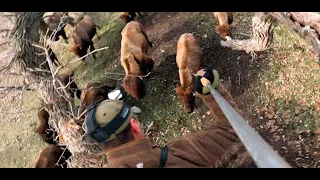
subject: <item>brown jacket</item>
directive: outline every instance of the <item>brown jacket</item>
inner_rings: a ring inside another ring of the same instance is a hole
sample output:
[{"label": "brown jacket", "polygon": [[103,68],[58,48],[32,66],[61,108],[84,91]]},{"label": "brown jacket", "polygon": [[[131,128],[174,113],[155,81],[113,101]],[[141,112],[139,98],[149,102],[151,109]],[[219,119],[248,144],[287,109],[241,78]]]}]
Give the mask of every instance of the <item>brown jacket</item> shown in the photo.
[{"label": "brown jacket", "polygon": [[[168,149],[168,156],[167,161],[164,167],[167,168],[198,168],[223,167],[228,166],[235,167],[232,165],[228,165],[229,162],[233,157],[241,148],[244,149],[239,139],[211,94],[205,95],[196,94],[198,95],[209,109],[215,120],[210,126],[195,133],[186,135],[174,140],[167,145]],[[107,155],[108,162],[105,167],[110,168],[136,168],[138,166],[143,164],[143,168],[158,168],[160,164],[161,147],[152,147],[152,143],[147,139],[142,140],[138,140],[127,143],[107,151],[106,155]],[[217,89],[220,94],[239,112],[239,111],[230,94],[225,89],[221,83],[217,88]]]}]

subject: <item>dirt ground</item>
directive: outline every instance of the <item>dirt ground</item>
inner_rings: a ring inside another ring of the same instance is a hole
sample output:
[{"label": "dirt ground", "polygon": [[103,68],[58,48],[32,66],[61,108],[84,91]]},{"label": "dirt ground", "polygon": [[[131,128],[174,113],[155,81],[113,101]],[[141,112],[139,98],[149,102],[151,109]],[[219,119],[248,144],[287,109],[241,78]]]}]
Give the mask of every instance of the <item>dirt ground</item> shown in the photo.
[{"label": "dirt ground", "polygon": [[[214,27],[217,23],[212,17],[211,13],[167,12],[165,13],[151,13],[140,21],[145,25],[148,34],[156,45],[149,53],[157,60],[157,65],[151,78],[146,81],[149,92],[147,96],[140,106],[150,107],[148,110],[159,109],[159,113],[154,113],[157,117],[156,129],[161,131],[155,137],[155,141],[162,145],[181,134],[192,132],[203,127],[208,122],[210,117],[206,113],[206,108],[201,107],[201,102],[197,102],[198,109],[191,115],[186,115],[174,92],[174,84],[179,80],[178,73],[164,73],[168,72],[178,72],[175,63],[176,44],[181,34],[189,32],[194,33],[200,42],[205,54],[205,64],[214,66],[220,74],[223,81],[229,88],[244,116],[249,122],[261,135],[268,142],[294,167],[318,167],[319,158],[318,154],[319,148],[317,133],[318,131],[319,115],[313,102],[319,102],[318,61],[312,54],[309,46],[288,28],[282,25],[277,26],[275,32],[275,42],[268,51],[258,53],[255,58],[244,52],[238,52],[219,46],[220,39],[214,32]],[[244,39],[250,31],[252,13],[235,13],[235,19],[233,33],[233,38]],[[275,73],[280,74],[286,74],[286,79],[279,76],[274,76]],[[309,75],[296,80],[296,76],[303,76],[304,72]],[[175,127],[181,132],[168,132]],[[159,140],[159,134],[164,136],[173,135]],[[152,119],[149,114],[141,119]],[[305,87],[304,92],[299,89],[301,85]],[[306,87],[309,83],[314,85]],[[172,108],[178,104],[180,107]],[[173,102],[169,103],[172,96]]]},{"label": "dirt ground", "polygon": [[[208,112],[199,99],[195,100],[197,104],[194,112],[190,114],[186,113],[175,92],[175,85],[179,80],[178,69],[175,61],[177,40],[184,33],[194,33],[204,51],[205,66],[213,65],[219,72],[223,82],[228,88],[239,106],[244,117],[275,150],[293,167],[319,167],[319,144],[318,140],[319,108],[317,104],[320,100],[320,85],[319,64],[311,48],[289,28],[281,24],[276,24],[274,42],[268,50],[254,55],[231,50],[220,45],[220,38],[215,32],[216,21],[211,12],[142,12],[143,17],[139,21],[143,24],[148,35],[155,46],[148,51],[157,63],[154,70],[148,77],[144,79],[147,91],[145,98],[141,100],[134,100],[129,96],[124,100],[129,104],[138,106],[143,110],[139,117],[147,127],[148,123],[154,122],[150,137],[155,144],[164,145],[174,138],[201,129],[213,120]],[[101,28],[98,32],[101,37],[99,41],[94,37],[96,49],[107,46],[108,50],[98,52],[98,59],[87,58],[86,64],[80,62],[74,63],[61,71],[75,70],[77,78],[76,82],[81,87],[92,81],[115,84],[121,83],[117,79],[122,77],[108,74],[108,72],[124,73],[119,61],[119,57],[121,34],[124,24],[119,18],[119,13],[98,12],[100,13],[88,13]],[[14,121],[10,120],[10,116],[5,114],[0,122],[1,138],[5,138],[0,148],[0,157],[7,160],[0,163],[0,167],[31,167],[36,157],[44,145],[32,132],[35,126],[34,111],[28,111]],[[234,13],[234,27],[232,31],[232,38],[243,39],[250,37],[251,20],[253,13],[242,13]],[[60,40],[53,49],[62,62],[70,61],[75,58],[67,49],[71,46]],[[34,94],[23,94],[25,109],[33,107],[38,103]],[[12,106],[6,108],[16,109],[17,99],[10,101]],[[25,121],[27,125],[23,126],[21,121]],[[74,17],[82,13],[73,13]],[[29,102],[30,98],[36,102]],[[22,131],[18,128],[25,127]],[[24,144],[29,144],[26,149]],[[8,129],[3,127],[13,127]]]},{"label": "dirt ground", "polygon": [[[35,162],[35,159],[45,145],[34,133],[34,129],[36,125],[36,110],[39,106],[39,99],[36,92],[28,91],[20,92],[13,89],[7,92],[0,90],[0,160],[1,158],[0,166],[1,168],[16,167],[22,168],[23,167],[32,167]],[[12,13],[4,12],[0,12],[0,19],[1,24],[0,31],[0,57],[1,61],[0,65],[0,69],[8,65],[13,56],[12,49],[12,42],[10,38],[10,32],[14,26],[14,17]],[[20,73],[13,69],[5,74],[0,72],[0,87],[17,86],[23,86],[23,78],[16,74]]]}]

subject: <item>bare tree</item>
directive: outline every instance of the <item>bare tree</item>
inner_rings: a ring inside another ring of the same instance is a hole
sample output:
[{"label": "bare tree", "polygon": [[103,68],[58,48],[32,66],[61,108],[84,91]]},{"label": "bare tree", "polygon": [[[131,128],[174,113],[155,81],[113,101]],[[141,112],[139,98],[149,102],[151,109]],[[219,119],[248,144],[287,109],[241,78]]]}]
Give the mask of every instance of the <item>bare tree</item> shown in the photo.
[{"label": "bare tree", "polygon": [[[23,86],[16,86],[0,87],[0,92],[10,93],[14,90],[17,91],[36,90],[40,93],[45,109],[49,112],[50,116],[49,123],[54,130],[58,132],[61,145],[66,145],[72,154],[69,165],[71,167],[98,167],[104,156],[100,154],[100,147],[84,137],[84,132],[76,112],[77,108],[74,103],[68,92],[68,90],[70,83],[64,86],[60,80],[56,79],[56,75],[60,69],[68,64],[81,60],[91,54],[95,52],[108,49],[105,47],[97,49],[81,58],[77,58],[61,65],[62,66],[57,67],[53,65],[48,52],[51,45],[51,41],[46,39],[51,39],[55,34],[53,33],[51,37],[44,36],[44,41],[40,43],[40,39],[39,26],[45,12],[20,12],[16,14],[15,26],[11,32],[13,41],[14,57],[11,61],[8,66],[1,70],[2,72],[12,69],[18,69],[21,71],[25,81]],[[93,164],[91,163],[95,159],[100,162]],[[63,26],[64,21],[61,21],[61,26]],[[39,54],[45,54],[40,57]],[[61,27],[58,25],[57,30]],[[40,66],[40,64],[44,64],[44,66]]]},{"label": "bare tree", "polygon": [[[45,41],[43,46],[35,44],[31,45],[44,51],[48,65],[49,65],[51,78],[47,79],[43,79],[40,81],[38,91],[41,95],[43,101],[44,107],[50,115],[49,124],[59,135],[59,141],[61,145],[65,145],[72,154],[72,156],[69,160],[68,167],[100,167],[101,162],[105,162],[103,157],[105,157],[101,151],[100,147],[89,139],[84,136],[84,131],[82,127],[83,119],[81,121],[80,118],[83,115],[77,116],[77,108],[74,103],[73,100],[68,92],[68,89],[71,82],[67,85],[63,85],[61,81],[55,78],[55,76],[60,68],[66,64],[62,65],[58,67],[53,66],[51,58],[49,54],[48,49],[47,41]],[[102,47],[104,48],[97,49],[80,58],[68,62],[68,63],[80,60],[95,52],[107,49],[106,47]],[[97,161],[96,163],[92,163],[93,161]]]}]

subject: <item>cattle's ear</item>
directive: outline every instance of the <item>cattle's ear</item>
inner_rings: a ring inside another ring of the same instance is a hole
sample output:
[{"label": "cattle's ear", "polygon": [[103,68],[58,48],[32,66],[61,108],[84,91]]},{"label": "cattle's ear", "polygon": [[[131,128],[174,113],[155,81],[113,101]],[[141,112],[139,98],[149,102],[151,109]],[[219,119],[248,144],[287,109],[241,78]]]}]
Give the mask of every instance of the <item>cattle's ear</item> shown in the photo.
[{"label": "cattle's ear", "polygon": [[183,90],[180,82],[179,81],[176,85],[176,93],[179,95],[183,95],[184,93],[184,91]]},{"label": "cattle's ear", "polygon": [[192,93],[194,90],[193,84],[192,84],[188,86],[185,91],[186,94],[192,94]]}]

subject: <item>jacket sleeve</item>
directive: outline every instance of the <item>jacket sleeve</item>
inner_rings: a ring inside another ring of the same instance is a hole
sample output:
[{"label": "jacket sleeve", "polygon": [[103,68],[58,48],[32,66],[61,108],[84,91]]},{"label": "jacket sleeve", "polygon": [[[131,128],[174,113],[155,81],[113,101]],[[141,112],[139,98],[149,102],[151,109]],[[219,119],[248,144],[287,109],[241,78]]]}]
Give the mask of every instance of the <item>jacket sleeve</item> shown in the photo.
[{"label": "jacket sleeve", "polygon": [[[215,120],[213,124],[219,125],[223,125],[231,127],[231,126],[228,121],[221,109],[215,100],[210,93],[207,95],[203,95],[199,93],[196,92],[196,96],[202,99],[203,103],[209,108],[212,115],[214,119]],[[217,87],[217,89],[216,89],[225,100],[240,114],[241,114],[236,103],[234,101],[231,95],[220,82]]]},{"label": "jacket sleeve", "polygon": [[[214,99],[211,94],[203,95],[198,93],[196,96],[202,99],[203,103],[209,108],[214,119],[214,120],[210,126],[195,133],[186,135],[179,138],[168,144],[167,146],[170,152],[169,158],[170,160],[170,156],[175,156],[174,159],[182,159],[192,167],[218,167],[221,162],[227,155],[234,152],[232,151],[237,151],[236,149],[240,141],[226,118],[224,114]],[[231,96],[229,92],[225,89],[221,83],[217,87],[217,91],[239,112],[238,108]]]}]

